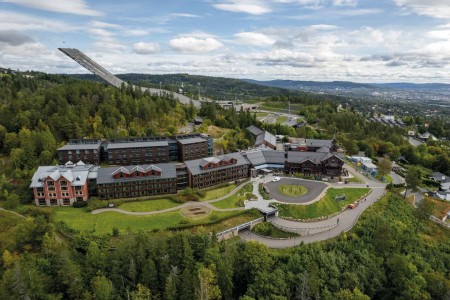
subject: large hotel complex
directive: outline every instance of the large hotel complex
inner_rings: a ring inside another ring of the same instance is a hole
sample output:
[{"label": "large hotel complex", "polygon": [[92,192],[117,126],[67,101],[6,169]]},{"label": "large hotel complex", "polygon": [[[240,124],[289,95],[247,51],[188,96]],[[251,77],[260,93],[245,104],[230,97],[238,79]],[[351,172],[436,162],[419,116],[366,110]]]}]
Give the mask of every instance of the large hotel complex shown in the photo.
[{"label": "large hotel complex", "polygon": [[[58,149],[59,166],[40,166],[34,175],[30,186],[33,190],[36,205],[47,206],[71,205],[76,201],[86,201],[93,196],[103,200],[122,198],[131,198],[170,194],[174,194],[187,187],[200,189],[224,183],[237,181],[262,173],[273,171],[283,172],[288,174],[301,173],[308,175],[329,176],[338,176],[342,174],[343,161],[336,153],[337,148],[335,140],[321,140],[297,139],[292,143],[284,145],[284,151],[276,151],[276,136],[251,125],[247,130],[256,138],[255,149],[218,156],[213,156],[213,141],[210,136],[202,134],[179,135],[170,137],[156,137],[102,140],[72,140],[66,145]],[[112,165],[109,167],[100,167],[100,162]]]}]

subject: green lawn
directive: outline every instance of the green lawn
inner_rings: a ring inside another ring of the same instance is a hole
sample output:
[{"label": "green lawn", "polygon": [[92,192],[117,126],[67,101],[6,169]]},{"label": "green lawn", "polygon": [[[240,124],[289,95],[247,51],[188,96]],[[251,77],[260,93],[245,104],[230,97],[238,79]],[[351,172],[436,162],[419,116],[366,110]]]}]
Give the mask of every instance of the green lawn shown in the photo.
[{"label": "green lawn", "polygon": [[236,186],[235,184],[231,184],[224,187],[222,187],[205,191],[205,196],[200,198],[199,202],[200,201],[205,201],[212,200],[225,196],[233,190]]},{"label": "green lawn", "polygon": [[356,183],[364,183],[360,178],[353,175],[354,177],[349,178],[345,178],[344,180],[348,180],[349,182]]},{"label": "green lawn", "polygon": [[[344,207],[360,198],[371,190],[368,188],[343,188],[339,189],[335,188],[330,188],[322,199],[310,205],[299,205],[287,204],[273,203],[279,210],[279,217],[287,217],[297,219],[310,219],[330,215],[340,211],[342,207]],[[345,195],[347,200],[339,201],[335,201],[335,196]]]},{"label": "green lawn", "polygon": [[279,123],[280,124],[285,122],[289,120],[290,119],[286,116],[281,116],[276,118],[276,123]]},{"label": "green lawn", "polygon": [[156,230],[154,229],[164,230],[168,228],[182,227],[190,224],[197,225],[205,225],[217,222],[223,219],[227,219],[234,216],[238,216],[243,213],[242,211],[232,212],[214,212],[202,218],[191,219],[182,216],[178,210],[171,212],[153,215],[143,216],[138,216],[126,215],[115,212],[108,212],[95,215],[84,211],[84,210],[71,207],[55,207],[55,219],[64,223],[71,228],[82,231],[91,231],[98,235],[111,233],[113,228],[117,228],[122,232],[128,230],[136,231],[137,230]]},{"label": "green lawn", "polygon": [[272,223],[264,222],[263,223],[259,223],[255,225],[252,229],[252,231],[259,235],[274,238],[287,238],[299,236],[297,233],[287,232],[279,229],[275,227]]},{"label": "green lawn", "polygon": [[269,114],[265,112],[257,112],[256,115],[257,118],[260,119],[267,117]]},{"label": "green lawn", "polygon": [[131,202],[127,202],[120,205],[119,208],[125,210],[133,212],[141,212],[154,211],[161,210],[174,207],[180,205],[180,203],[177,203],[167,198],[161,198],[163,199],[158,199],[142,201]]},{"label": "green lawn", "polygon": [[277,187],[278,192],[286,196],[291,197],[298,197],[304,195],[308,192],[308,190],[305,186],[299,185],[281,185]]},{"label": "green lawn", "polygon": [[387,175],[384,175],[384,180],[381,179],[382,176],[381,175],[377,175],[376,178],[381,181],[386,183],[390,183],[394,180],[392,178],[389,174],[385,174]]},{"label": "green lawn", "polygon": [[247,183],[241,190],[235,194],[227,198],[217,202],[211,203],[213,205],[218,208],[229,208],[242,207],[244,206],[244,202],[246,199],[245,193],[251,193],[253,189],[253,184],[251,183]]}]

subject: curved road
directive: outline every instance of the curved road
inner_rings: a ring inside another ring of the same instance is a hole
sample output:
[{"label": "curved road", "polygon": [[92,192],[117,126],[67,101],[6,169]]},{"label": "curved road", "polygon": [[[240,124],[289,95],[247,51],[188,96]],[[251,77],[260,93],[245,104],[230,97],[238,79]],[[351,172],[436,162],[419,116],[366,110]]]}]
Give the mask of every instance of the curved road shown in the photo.
[{"label": "curved road", "polygon": [[[271,248],[281,248],[292,247],[304,243],[309,243],[326,240],[338,236],[343,232],[349,231],[356,223],[363,211],[381,198],[385,193],[385,184],[370,180],[364,177],[356,171],[350,166],[346,164],[346,168],[354,175],[366,182],[372,190],[370,194],[366,198],[366,200],[361,202],[355,209],[348,209],[341,213],[331,218],[325,220],[314,222],[310,222],[306,223],[290,221],[278,218],[274,219],[275,223],[285,227],[300,228],[326,227],[334,224],[338,225],[329,230],[314,234],[294,238],[286,240],[276,240],[256,235],[249,231],[240,232],[239,235],[242,239],[247,241],[252,240],[262,243]],[[362,185],[351,184],[353,185],[345,185],[351,187],[361,187],[365,185]]]},{"label": "curved road", "polygon": [[[322,193],[328,186],[326,183],[317,181],[306,180],[298,178],[285,177],[281,177],[281,180],[276,182],[269,182],[265,185],[269,188],[269,195],[274,199],[278,201],[283,203],[300,204],[307,204],[315,201],[311,201],[311,199],[315,199],[319,197]],[[301,196],[296,197],[292,197],[286,196],[282,194],[277,190],[280,185],[298,185],[305,186],[308,190],[306,194]]]}]

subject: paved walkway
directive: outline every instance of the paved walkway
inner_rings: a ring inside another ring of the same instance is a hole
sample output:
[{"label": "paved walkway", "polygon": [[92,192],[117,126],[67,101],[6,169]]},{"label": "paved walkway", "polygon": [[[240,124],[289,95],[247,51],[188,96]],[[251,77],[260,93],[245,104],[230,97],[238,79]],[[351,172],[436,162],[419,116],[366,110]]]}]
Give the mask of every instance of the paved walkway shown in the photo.
[{"label": "paved walkway", "polygon": [[392,171],[391,170],[390,175],[393,181],[391,182],[394,184],[403,184],[405,183],[405,179],[396,173]]},{"label": "paved walkway", "polygon": [[279,218],[273,219],[275,223],[285,227],[290,227],[294,229],[309,228],[316,228],[330,226],[337,223],[337,225],[329,230],[305,236],[302,236],[286,240],[276,240],[259,236],[254,234],[250,231],[244,231],[239,233],[240,237],[245,240],[252,240],[260,242],[271,248],[281,248],[292,247],[304,243],[309,243],[326,240],[338,236],[343,232],[349,231],[356,223],[363,211],[381,198],[386,193],[385,186],[387,185],[365,178],[349,165],[345,165],[348,171],[365,182],[364,184],[331,184],[332,186],[339,187],[362,187],[368,184],[372,191],[355,209],[348,209],[341,213],[331,218],[325,220],[314,222],[298,222],[286,220]]},{"label": "paved walkway", "polygon": [[178,210],[182,208],[187,207],[191,205],[196,205],[205,206],[215,211],[231,211],[244,210],[244,207],[233,208],[221,209],[223,208],[218,208],[210,204],[216,202],[223,200],[235,194],[247,184],[250,182],[246,181],[234,189],[226,195],[219,198],[207,201],[202,202],[192,201],[186,202],[178,206],[166,209],[154,211],[144,212],[133,212],[125,210],[118,208],[107,208],[97,209],[91,212],[93,214],[98,214],[106,212],[116,212],[129,215],[136,215],[140,216],[145,215],[152,215],[164,213]]}]

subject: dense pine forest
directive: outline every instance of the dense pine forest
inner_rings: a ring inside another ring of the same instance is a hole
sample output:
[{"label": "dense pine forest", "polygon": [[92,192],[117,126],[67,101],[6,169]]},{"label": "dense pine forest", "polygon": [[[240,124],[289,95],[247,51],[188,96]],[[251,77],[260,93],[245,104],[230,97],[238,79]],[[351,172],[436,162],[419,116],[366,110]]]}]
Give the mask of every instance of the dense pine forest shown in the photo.
[{"label": "dense pine forest", "polygon": [[[0,299],[296,299],[450,299],[450,232],[427,220],[429,215],[415,209],[393,191],[365,212],[352,231],[328,242],[303,245],[287,250],[271,250],[260,244],[243,242],[236,239],[220,242],[200,228],[194,231],[172,232],[115,232],[102,236],[76,231],[56,222],[53,209],[25,205],[18,213],[0,210]],[[274,133],[313,138],[331,138],[335,133],[340,144],[350,154],[363,150],[370,156],[388,156],[395,160],[402,156],[412,164],[449,173],[449,149],[434,142],[414,148],[404,138],[405,130],[368,122],[350,109],[337,113],[337,104],[329,100],[317,101],[299,97],[290,99],[301,105],[299,113],[314,126],[295,129],[286,126],[261,124],[253,113],[222,109],[212,102],[197,110],[191,105],[182,106],[173,99],[150,95],[130,88],[116,89],[97,82],[84,81],[63,76],[36,74],[32,77],[9,74],[0,77],[0,198],[3,208],[14,210],[19,202],[30,202],[29,178],[38,165],[56,163],[55,149],[71,138],[97,138],[176,134],[180,126],[197,114],[204,117],[206,126],[212,124],[229,129],[221,142],[224,152],[247,148],[253,142],[243,128],[251,124],[256,124]],[[282,107],[290,97],[273,97],[266,100],[269,105]]]},{"label": "dense pine forest", "polygon": [[389,195],[370,208],[352,231],[332,241],[300,246],[287,250],[271,250],[260,244],[230,240],[218,243],[210,234],[199,232],[166,233],[127,232],[101,237],[72,231],[59,224],[54,223],[51,208],[27,208],[27,218],[0,210],[0,250],[2,254],[0,272],[0,299],[248,299],[450,299],[450,233],[428,221],[399,196]]}]

